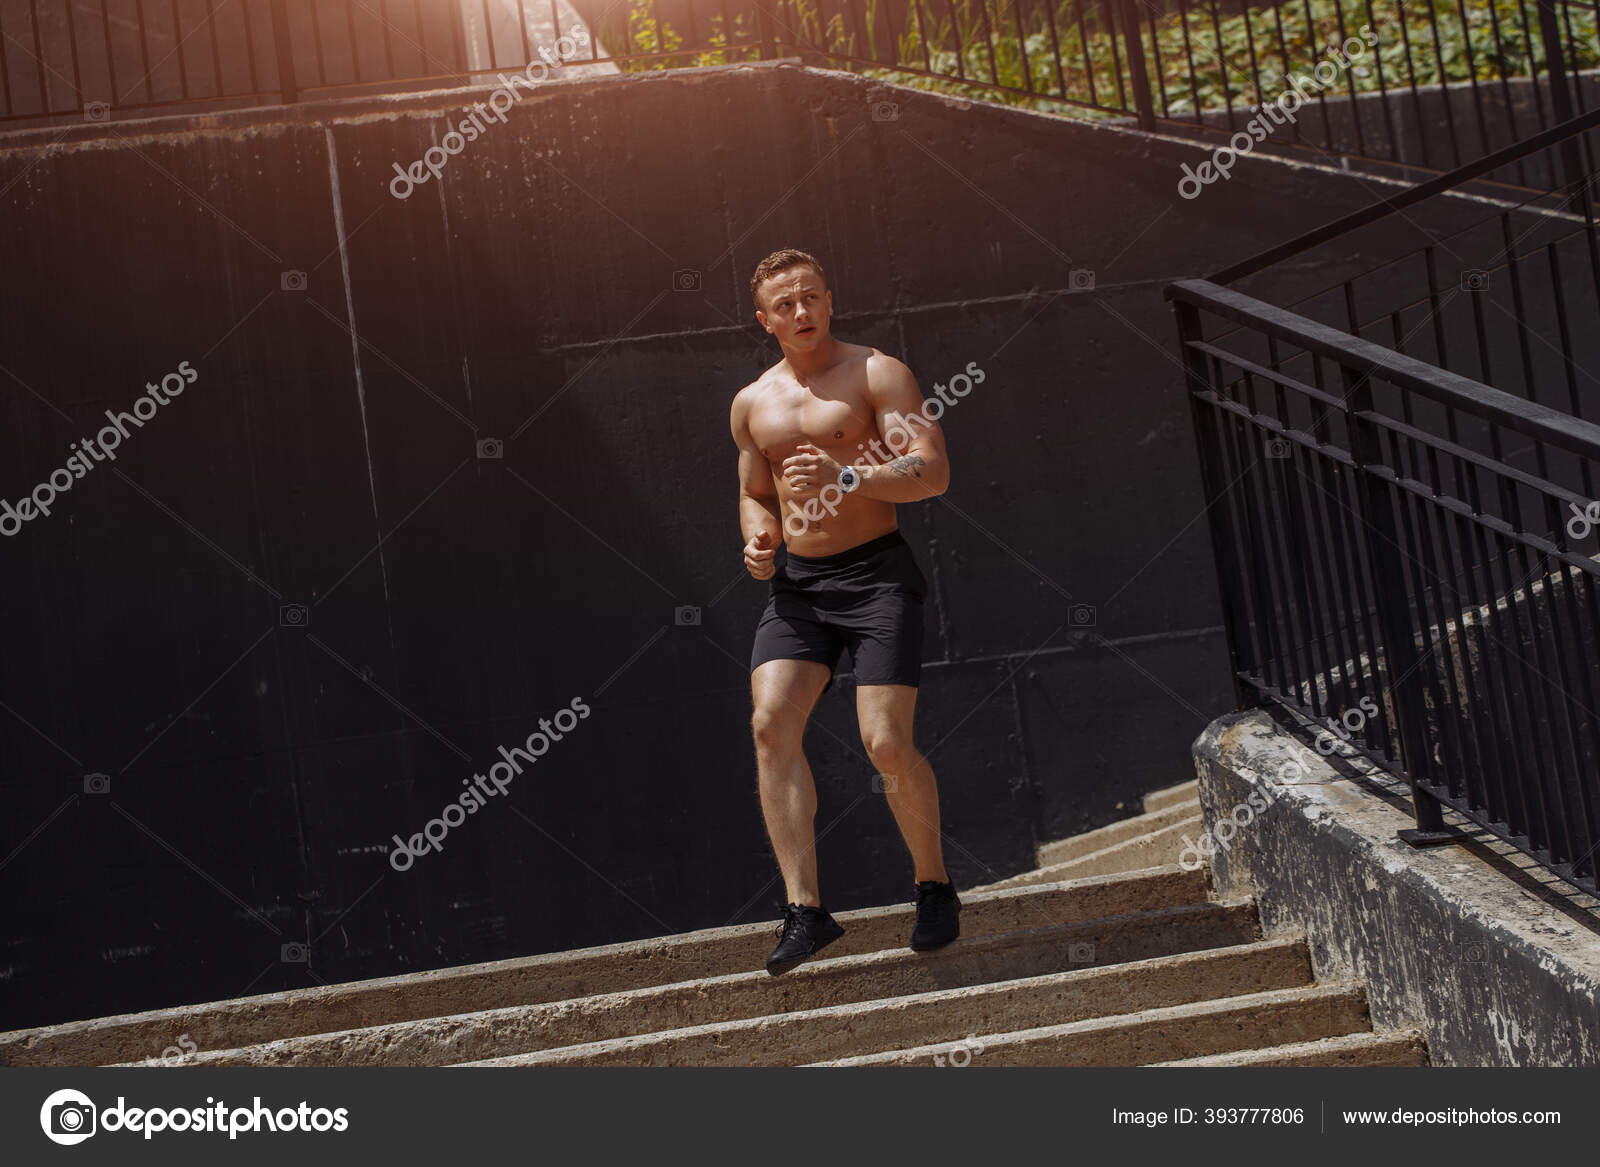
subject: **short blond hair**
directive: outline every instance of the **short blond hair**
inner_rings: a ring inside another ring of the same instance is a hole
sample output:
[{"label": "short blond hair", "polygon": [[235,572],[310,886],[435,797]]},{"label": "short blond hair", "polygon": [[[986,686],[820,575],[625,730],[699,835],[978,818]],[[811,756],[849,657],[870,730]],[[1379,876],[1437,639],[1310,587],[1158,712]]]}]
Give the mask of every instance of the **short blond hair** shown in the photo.
[{"label": "short blond hair", "polygon": [[827,278],[819,261],[808,252],[791,247],[772,252],[757,265],[751,280],[751,295],[757,309],[763,308],[759,298],[759,288],[766,280],[791,268],[801,266],[811,266],[827,288]]}]

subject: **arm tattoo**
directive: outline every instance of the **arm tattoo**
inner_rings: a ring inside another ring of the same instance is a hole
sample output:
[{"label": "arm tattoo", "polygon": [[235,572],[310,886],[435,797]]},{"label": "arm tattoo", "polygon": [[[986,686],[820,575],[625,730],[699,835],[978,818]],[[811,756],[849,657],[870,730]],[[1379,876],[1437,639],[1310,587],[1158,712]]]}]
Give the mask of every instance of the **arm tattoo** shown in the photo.
[{"label": "arm tattoo", "polygon": [[923,475],[918,467],[926,464],[926,460],[921,456],[905,456],[896,459],[886,464],[887,468],[891,470],[896,476],[903,477],[910,473],[919,478]]}]

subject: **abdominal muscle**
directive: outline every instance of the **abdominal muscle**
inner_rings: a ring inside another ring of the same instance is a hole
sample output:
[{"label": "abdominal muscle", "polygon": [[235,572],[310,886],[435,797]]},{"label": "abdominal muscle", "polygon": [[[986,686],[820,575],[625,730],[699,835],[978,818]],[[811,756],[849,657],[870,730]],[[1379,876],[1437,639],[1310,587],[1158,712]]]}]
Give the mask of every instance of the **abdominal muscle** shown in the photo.
[{"label": "abdominal muscle", "polygon": [[[886,500],[863,497],[824,488],[815,494],[793,491],[775,468],[773,481],[778,494],[779,512],[784,521],[783,538],[789,552],[806,557],[818,557],[838,553],[898,529],[895,504]],[[825,451],[843,464],[842,452]]]}]

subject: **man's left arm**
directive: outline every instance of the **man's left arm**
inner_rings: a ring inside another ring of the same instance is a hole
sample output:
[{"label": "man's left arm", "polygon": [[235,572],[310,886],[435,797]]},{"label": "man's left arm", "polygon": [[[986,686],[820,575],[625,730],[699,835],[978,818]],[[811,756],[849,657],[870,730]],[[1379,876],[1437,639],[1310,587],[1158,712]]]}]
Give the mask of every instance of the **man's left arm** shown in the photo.
[{"label": "man's left arm", "polygon": [[897,359],[879,355],[867,360],[867,392],[884,445],[898,454],[883,464],[857,463],[863,479],[855,494],[898,503],[916,502],[943,494],[949,485],[950,469],[941,427],[924,413],[924,399],[909,368]]}]

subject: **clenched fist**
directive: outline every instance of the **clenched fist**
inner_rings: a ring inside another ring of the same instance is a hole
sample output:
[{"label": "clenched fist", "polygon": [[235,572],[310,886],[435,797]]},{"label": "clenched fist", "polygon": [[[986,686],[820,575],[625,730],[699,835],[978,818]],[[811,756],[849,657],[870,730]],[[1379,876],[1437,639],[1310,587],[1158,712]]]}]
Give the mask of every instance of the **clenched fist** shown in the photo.
[{"label": "clenched fist", "polygon": [[819,493],[823,485],[837,482],[841,468],[839,463],[812,443],[802,443],[797,446],[798,453],[786,459],[782,465],[782,474],[792,491],[801,495],[811,495]]},{"label": "clenched fist", "polygon": [[767,580],[775,573],[775,560],[776,547],[769,532],[761,531],[744,546],[744,561],[748,572],[755,580]]}]

